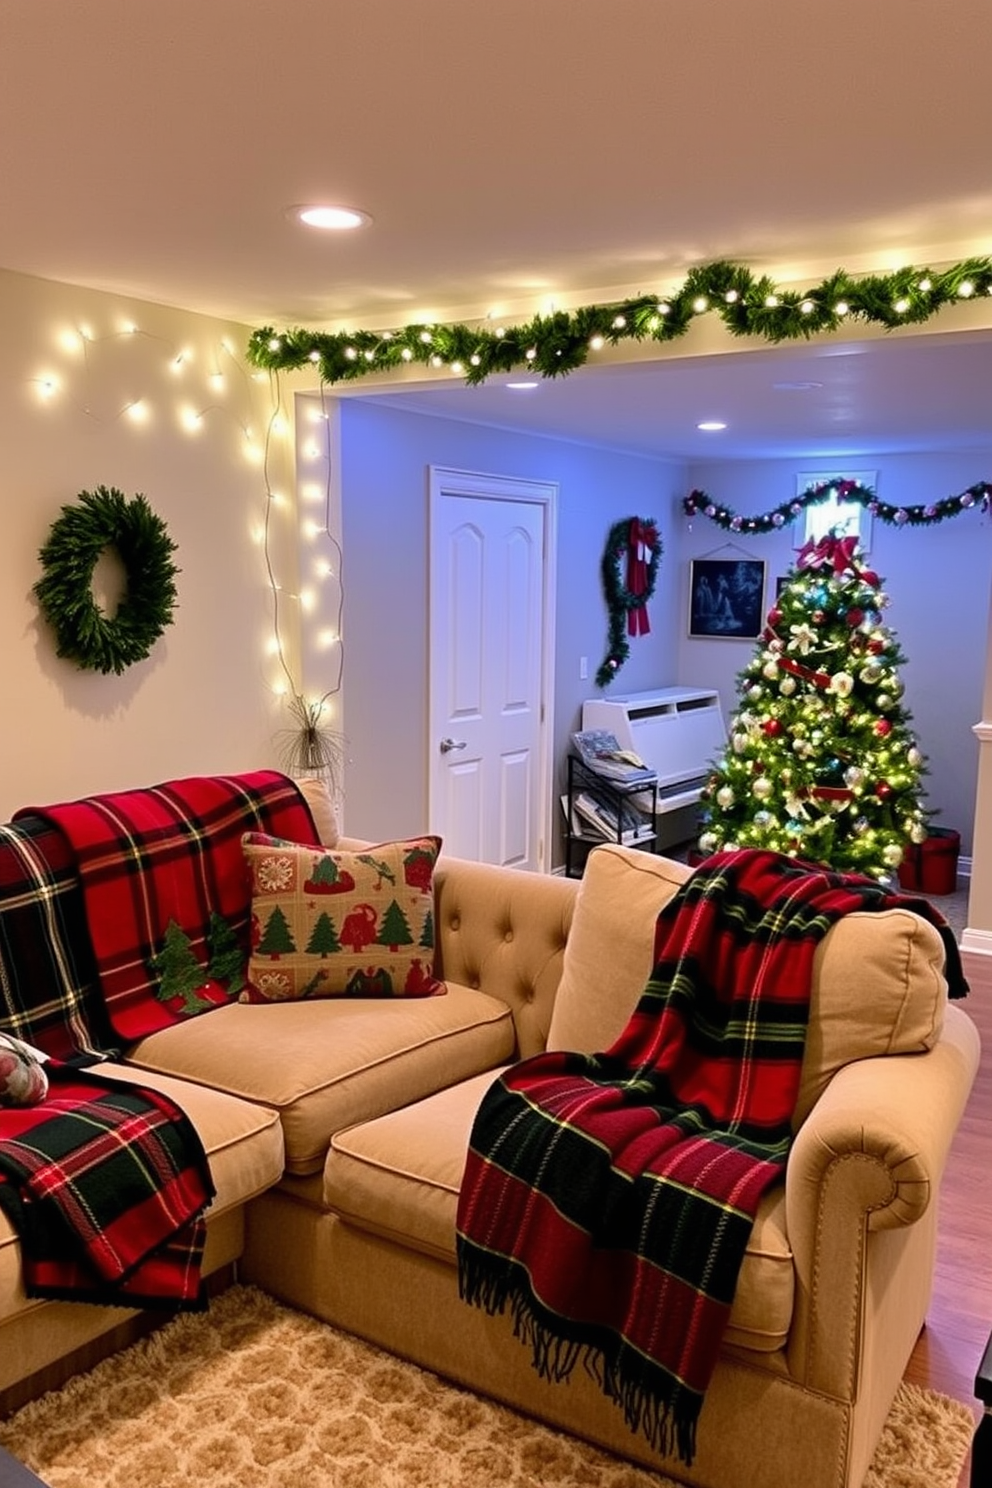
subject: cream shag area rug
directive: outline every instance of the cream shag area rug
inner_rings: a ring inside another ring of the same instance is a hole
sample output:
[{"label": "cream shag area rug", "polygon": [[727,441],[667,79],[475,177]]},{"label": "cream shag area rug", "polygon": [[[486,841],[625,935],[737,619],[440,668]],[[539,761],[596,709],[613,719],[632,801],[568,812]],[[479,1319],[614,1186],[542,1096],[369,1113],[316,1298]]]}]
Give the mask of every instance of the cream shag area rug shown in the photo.
[{"label": "cream shag area rug", "polygon": [[[253,1287],[235,1286],[214,1301],[206,1313],[186,1315],[0,1423],[0,1442],[55,1488],[288,1488],[447,1488],[454,1484],[479,1488],[676,1488],[666,1479],[623,1462],[455,1387],[278,1303]],[[975,1422],[966,1406],[928,1391],[902,1386],[864,1488],[955,1488]]]}]

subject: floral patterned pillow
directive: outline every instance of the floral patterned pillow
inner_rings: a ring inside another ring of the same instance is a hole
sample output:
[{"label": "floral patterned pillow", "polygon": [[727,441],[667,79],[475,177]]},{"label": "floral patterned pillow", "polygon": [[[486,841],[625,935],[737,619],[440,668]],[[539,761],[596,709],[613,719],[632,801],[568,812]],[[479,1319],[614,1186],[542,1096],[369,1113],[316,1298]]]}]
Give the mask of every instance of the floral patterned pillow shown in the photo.
[{"label": "floral patterned pillow", "polygon": [[0,1033],[0,1107],[26,1107],[41,1103],[48,1093],[48,1079],[43,1062],[36,1057],[36,1052],[20,1040],[10,1035]]},{"label": "floral patterned pillow", "polygon": [[246,833],[242,841],[252,880],[251,949],[248,970],[249,989],[241,994],[241,1001],[268,1002],[337,996],[372,997],[430,996],[447,990],[434,975],[433,871],[442,841],[431,836],[375,845],[361,852],[330,850],[291,843],[259,833]]}]

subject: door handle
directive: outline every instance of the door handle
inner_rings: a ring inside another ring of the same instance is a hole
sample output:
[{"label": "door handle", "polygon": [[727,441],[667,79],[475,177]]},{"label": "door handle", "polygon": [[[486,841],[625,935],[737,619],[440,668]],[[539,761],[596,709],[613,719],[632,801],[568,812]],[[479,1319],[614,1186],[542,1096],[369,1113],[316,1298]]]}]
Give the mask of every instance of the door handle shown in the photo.
[{"label": "door handle", "polygon": [[456,741],[449,737],[440,740],[440,751],[444,754],[449,752],[461,750],[467,747],[467,741]]}]

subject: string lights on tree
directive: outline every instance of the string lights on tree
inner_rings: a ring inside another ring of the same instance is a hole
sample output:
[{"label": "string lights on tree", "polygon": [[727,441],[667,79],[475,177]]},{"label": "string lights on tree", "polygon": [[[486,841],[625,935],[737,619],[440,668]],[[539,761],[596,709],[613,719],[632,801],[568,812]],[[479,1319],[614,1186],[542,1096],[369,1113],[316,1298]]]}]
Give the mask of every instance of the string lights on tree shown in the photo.
[{"label": "string lights on tree", "polygon": [[828,537],[805,544],[768,614],[757,648],[738,678],[739,705],[730,723],[728,748],[708,780],[702,795],[703,825],[698,848],[704,854],[729,848],[760,847],[886,881],[895,875],[907,849],[927,839],[929,813],[922,803],[922,778],[927,766],[912,731],[899,670],[905,660],[897,639],[882,616],[890,601],[879,576],[865,565],[853,538]]}]

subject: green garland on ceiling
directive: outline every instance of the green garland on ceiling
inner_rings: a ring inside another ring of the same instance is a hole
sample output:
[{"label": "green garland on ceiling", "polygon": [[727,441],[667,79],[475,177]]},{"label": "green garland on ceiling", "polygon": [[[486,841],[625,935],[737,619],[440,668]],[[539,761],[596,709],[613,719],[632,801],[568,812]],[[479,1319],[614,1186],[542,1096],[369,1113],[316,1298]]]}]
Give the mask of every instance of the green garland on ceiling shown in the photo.
[{"label": "green garland on ceiling", "polygon": [[924,323],[946,307],[992,293],[992,257],[972,257],[941,271],[908,266],[891,273],[855,277],[840,269],[807,290],[783,289],[769,276],[755,274],[744,265],[721,261],[692,269],[675,293],[643,295],[621,301],[538,315],[523,324],[409,324],[396,329],[330,332],[264,327],[253,331],[246,353],[251,365],[274,371],[314,368],[324,383],[333,384],[416,364],[445,368],[463,377],[467,385],[479,385],[492,375],[523,368],[546,377],[562,376],[585,364],[591,352],[626,341],[670,342],[685,334],[696,317],[715,313],[732,335],[760,337],[772,343],[811,338],[858,322],[890,328]]},{"label": "green garland on ceiling", "polygon": [[922,527],[935,525],[975,507],[987,512],[992,501],[992,484],[982,481],[974,484],[958,495],[950,496],[928,505],[895,505],[878,500],[872,488],[848,479],[832,479],[812,484],[800,495],[761,515],[740,516],[724,503],[714,502],[705,491],[696,489],[683,499],[683,511],[688,519],[701,514],[726,531],[747,534],[764,534],[781,528],[806,509],[835,497],[840,501],[857,503],[887,525]]}]

